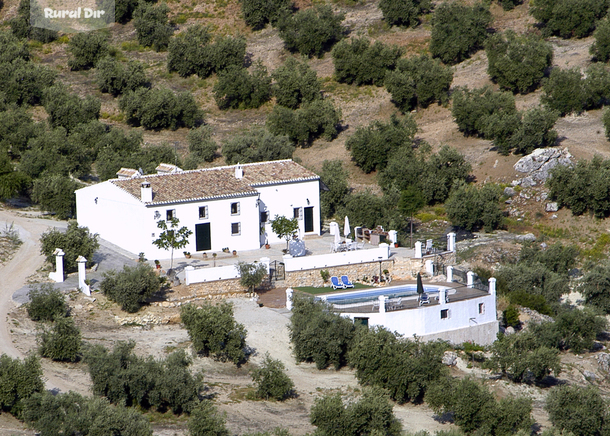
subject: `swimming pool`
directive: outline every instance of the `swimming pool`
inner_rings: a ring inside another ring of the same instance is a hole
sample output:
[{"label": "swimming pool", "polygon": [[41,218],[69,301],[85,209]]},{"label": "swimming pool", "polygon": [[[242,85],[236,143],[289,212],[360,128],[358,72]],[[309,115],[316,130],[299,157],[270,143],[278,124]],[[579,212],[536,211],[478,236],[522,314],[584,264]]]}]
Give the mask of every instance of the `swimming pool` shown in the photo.
[{"label": "swimming pool", "polygon": [[[373,301],[377,300],[379,296],[383,295],[390,299],[402,297],[406,297],[416,295],[417,291],[417,287],[414,283],[413,285],[404,285],[369,289],[357,291],[350,291],[316,296],[316,299],[323,299],[332,304],[347,304]],[[441,286],[436,286],[424,285],[424,292],[428,294],[438,294],[439,290],[443,289],[448,290],[453,288]]]}]

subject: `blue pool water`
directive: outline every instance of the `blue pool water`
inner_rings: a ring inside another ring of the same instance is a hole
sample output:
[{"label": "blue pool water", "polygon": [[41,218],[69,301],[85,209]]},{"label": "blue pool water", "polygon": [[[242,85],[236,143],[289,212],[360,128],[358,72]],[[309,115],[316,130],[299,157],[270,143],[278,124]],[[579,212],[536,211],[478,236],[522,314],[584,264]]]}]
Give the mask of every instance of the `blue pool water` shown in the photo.
[{"label": "blue pool water", "polygon": [[[342,292],[338,294],[326,295],[324,296],[327,302],[334,304],[346,304],[371,301],[377,300],[379,296],[383,295],[389,298],[394,298],[411,296],[416,294],[417,285],[403,285],[399,286],[369,289],[358,291],[352,291]],[[430,286],[424,285],[424,291],[429,294],[433,294],[438,293],[439,289],[446,287]],[[322,296],[317,296],[316,299],[322,299]]]}]

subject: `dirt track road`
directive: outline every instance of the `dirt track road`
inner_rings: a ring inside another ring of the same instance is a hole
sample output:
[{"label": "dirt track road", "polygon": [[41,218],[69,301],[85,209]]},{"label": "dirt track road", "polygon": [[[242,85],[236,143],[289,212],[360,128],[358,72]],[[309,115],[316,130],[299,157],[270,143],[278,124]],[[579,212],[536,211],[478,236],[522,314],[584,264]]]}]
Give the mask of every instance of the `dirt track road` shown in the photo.
[{"label": "dirt track road", "polygon": [[[13,293],[24,286],[27,278],[38,270],[44,264],[44,258],[40,253],[39,239],[41,234],[52,227],[65,228],[67,223],[52,220],[36,218],[35,215],[29,216],[22,213],[4,210],[0,210],[0,228],[4,229],[4,225],[14,223],[15,228],[19,231],[19,236],[23,243],[10,261],[0,268],[0,352],[14,358],[22,358],[26,355],[16,347],[11,336],[8,315],[15,307],[12,297]],[[65,392],[72,390],[81,391],[82,387],[73,384],[70,380],[60,376],[52,367],[43,362],[43,366],[47,389]]]}]

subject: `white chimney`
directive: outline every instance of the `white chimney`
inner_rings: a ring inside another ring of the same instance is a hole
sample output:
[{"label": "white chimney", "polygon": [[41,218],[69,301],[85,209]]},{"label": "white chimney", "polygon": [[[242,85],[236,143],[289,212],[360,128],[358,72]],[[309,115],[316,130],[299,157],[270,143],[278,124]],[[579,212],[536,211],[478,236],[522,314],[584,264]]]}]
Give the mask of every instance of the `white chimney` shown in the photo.
[{"label": "white chimney", "polygon": [[238,180],[239,179],[243,178],[243,169],[239,163],[238,163],[235,168],[235,176]]},{"label": "white chimney", "polygon": [[148,182],[143,182],[141,185],[141,201],[146,203],[148,202],[152,202],[153,198],[153,194],[151,186],[152,185]]}]

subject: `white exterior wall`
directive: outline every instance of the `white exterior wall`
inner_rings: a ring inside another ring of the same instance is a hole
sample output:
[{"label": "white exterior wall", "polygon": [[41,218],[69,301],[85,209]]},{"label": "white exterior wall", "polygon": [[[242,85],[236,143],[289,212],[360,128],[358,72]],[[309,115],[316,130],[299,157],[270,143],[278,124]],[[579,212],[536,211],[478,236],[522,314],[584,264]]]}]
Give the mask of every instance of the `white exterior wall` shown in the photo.
[{"label": "white exterior wall", "polygon": [[[159,249],[151,243],[157,239],[161,231],[157,226],[158,220],[165,220],[167,210],[174,210],[181,227],[185,226],[193,232],[186,247],[173,254],[175,258],[183,257],[182,251],[196,252],[195,224],[210,222],[212,251],[219,251],[226,246],[231,250],[251,250],[260,248],[259,217],[257,196],[239,197],[207,201],[177,204],[153,205],[147,206],[109,182],[103,182],[77,191],[77,215],[79,226],[88,226],[92,233],[99,233],[102,238],[134,254],[144,252],[147,259],[166,259],[170,257],[170,251]],[[231,235],[231,224],[236,222],[241,224],[240,235]],[[199,210],[201,206],[208,206],[208,219],[199,219]],[[240,203],[238,215],[231,215],[231,205],[234,201]],[[156,211],[159,217],[155,218]]]},{"label": "white exterior wall", "polygon": [[[305,233],[305,221],[303,215],[299,221],[299,237],[309,234],[315,234],[319,235],[321,231],[320,224],[320,207],[319,180],[303,182],[293,182],[289,183],[258,187],[254,188],[260,193],[261,207],[261,211],[268,211],[268,220],[265,226],[266,236],[270,244],[273,243],[286,242],[278,237],[271,229],[271,225],[270,221],[277,215],[291,219],[294,215],[294,208],[298,207],[303,208],[313,206],[313,232]],[[265,235],[262,235],[261,244],[265,242]]]},{"label": "white exterior wall", "polygon": [[129,194],[108,182],[104,182],[77,190],[76,189],[77,219],[79,226],[87,226],[91,233],[97,233],[104,239],[136,255],[142,251],[146,252],[150,244],[150,233],[156,231],[156,224],[151,222],[146,210],[142,203]]},{"label": "white exterior wall", "polygon": [[[397,310],[384,313],[355,313],[343,314],[351,319],[358,318],[368,318],[369,326],[381,326],[391,331],[395,331],[407,337],[417,336],[432,339],[436,337],[450,340],[460,343],[468,339],[482,342],[476,342],[486,346],[495,340],[498,330],[498,323],[496,317],[496,307],[495,294],[465,300],[452,302],[442,305],[437,304],[429,306],[425,305],[414,309]],[[441,313],[442,309],[449,309],[449,317],[441,320]],[[484,303],[484,313],[479,314],[479,303]],[[468,335],[468,329],[473,329],[473,335]],[[485,330],[486,334],[481,334],[481,329]],[[454,336],[457,340],[452,339]]]}]

